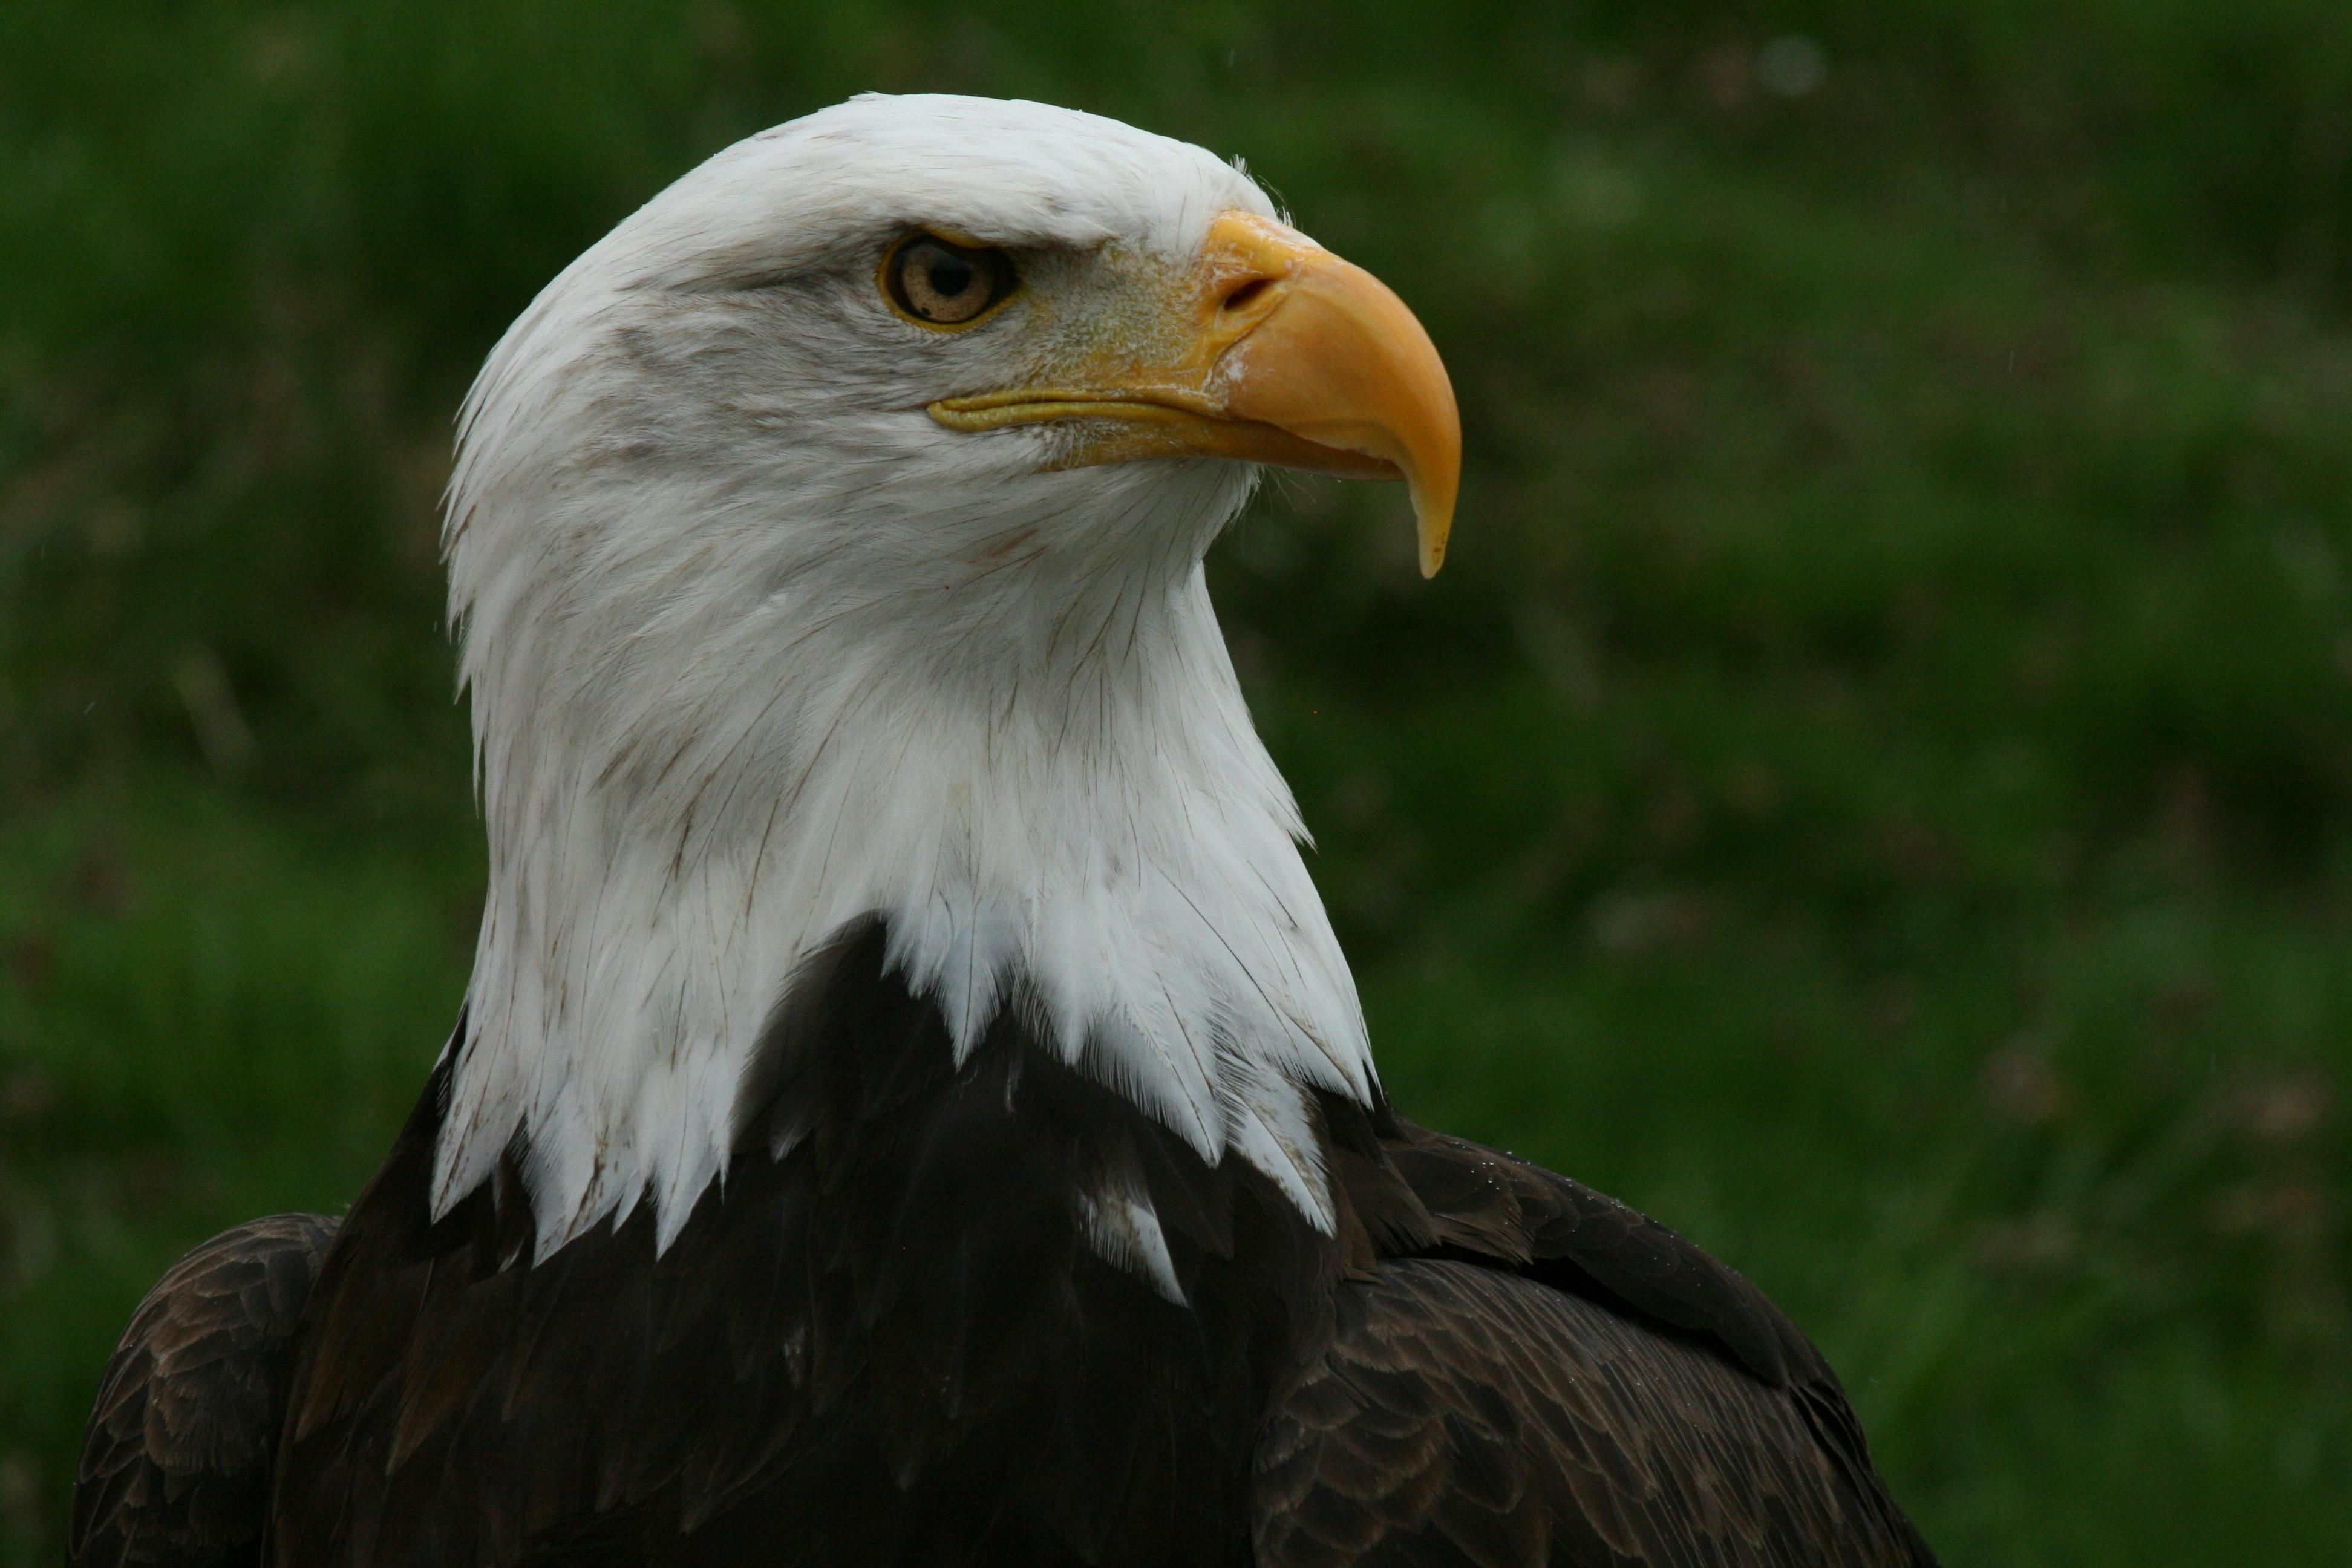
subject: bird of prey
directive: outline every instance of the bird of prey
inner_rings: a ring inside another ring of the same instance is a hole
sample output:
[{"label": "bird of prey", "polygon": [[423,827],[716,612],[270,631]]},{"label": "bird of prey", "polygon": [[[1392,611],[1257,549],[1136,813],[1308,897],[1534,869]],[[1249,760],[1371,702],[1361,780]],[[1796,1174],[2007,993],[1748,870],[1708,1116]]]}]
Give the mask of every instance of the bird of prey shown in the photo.
[{"label": "bird of prey", "polygon": [[1883,1486],[1838,1380],[1812,1345],[1745,1279],[1665,1228],[1572,1180],[1405,1121],[1382,1093],[1349,971],[1302,861],[1297,806],[1254,731],[1203,582],[1202,557],[1269,465],[1407,484],[1426,574],[1443,561],[1460,468],[1454,395],[1429,336],[1393,292],[1294,228],[1237,163],[1111,121],[1025,101],[866,95],[738,142],[660,193],[552,280],[496,346],[465,405],[444,537],[489,847],[487,901],[463,1014],[381,1170],[341,1217],[276,1216],[206,1242],[155,1287],[110,1363],[89,1430],[71,1532],[82,1565],[1928,1565],[1933,1558]]}]

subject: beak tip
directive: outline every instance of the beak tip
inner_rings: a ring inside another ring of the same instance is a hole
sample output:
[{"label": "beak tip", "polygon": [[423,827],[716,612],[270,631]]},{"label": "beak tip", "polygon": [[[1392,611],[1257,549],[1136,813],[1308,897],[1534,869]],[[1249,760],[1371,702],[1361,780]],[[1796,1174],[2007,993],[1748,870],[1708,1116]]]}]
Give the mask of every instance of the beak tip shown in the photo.
[{"label": "beak tip", "polygon": [[1453,496],[1447,493],[1440,505],[1435,497],[1422,493],[1422,486],[1415,483],[1413,498],[1420,573],[1424,580],[1432,579],[1439,573],[1446,557],[1454,515]]}]

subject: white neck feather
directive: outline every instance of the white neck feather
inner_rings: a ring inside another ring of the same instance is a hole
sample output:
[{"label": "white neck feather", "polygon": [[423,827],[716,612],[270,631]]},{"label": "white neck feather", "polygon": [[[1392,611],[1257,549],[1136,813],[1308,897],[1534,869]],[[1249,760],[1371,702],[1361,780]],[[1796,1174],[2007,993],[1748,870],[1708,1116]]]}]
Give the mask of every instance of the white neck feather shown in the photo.
[{"label": "white neck feather", "polygon": [[[649,1197],[664,1247],[728,1158],[735,1097],[763,1026],[803,962],[846,923],[877,912],[888,921],[891,962],[916,993],[935,997],[959,1055],[973,1047],[1018,979],[1036,996],[1050,1047],[1129,1098],[1213,1162],[1235,1154],[1274,1178],[1311,1220],[1328,1229],[1329,1201],[1304,1100],[1307,1085],[1366,1098],[1374,1081],[1353,983],[1297,847],[1303,836],[1293,800],[1252,728],[1200,574],[1199,552],[1246,490],[1238,470],[1206,465],[1181,475],[1151,464],[1157,545],[1089,553],[1034,549],[1053,522],[998,528],[950,580],[878,595],[830,574],[821,549],[784,574],[708,574],[657,593],[625,562],[584,558],[558,571],[567,542],[600,536],[576,518],[502,527],[495,486],[452,531],[463,608],[490,847],[489,889],[436,1178],[439,1209],[479,1184],[520,1131],[542,1252]],[[690,507],[675,528],[706,528],[723,552],[728,521]],[[1171,494],[1193,514],[1166,530]],[[1103,504],[1100,479],[1071,500]]]}]

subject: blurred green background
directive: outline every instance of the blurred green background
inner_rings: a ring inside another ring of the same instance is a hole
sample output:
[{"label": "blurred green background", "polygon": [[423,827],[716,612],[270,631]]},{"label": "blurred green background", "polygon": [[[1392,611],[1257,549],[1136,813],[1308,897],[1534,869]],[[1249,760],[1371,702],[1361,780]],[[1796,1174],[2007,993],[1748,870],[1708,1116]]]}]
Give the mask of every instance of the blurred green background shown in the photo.
[{"label": "blurred green background", "polygon": [[457,396],[496,333],[562,264],[668,179],[734,137],[869,87],[1040,96],[1244,154],[1316,236],[1385,276],[1424,317],[1457,378],[1470,447],[1453,563],[1424,588],[1394,493],[1303,479],[1276,485],[1213,563],[1251,700],[1323,846],[1315,867],[1357,963],[1391,1090],[1410,1114],[1535,1155],[1647,1207],[1749,1271],[1818,1337],[1848,1380],[1897,1489],[1955,1565],[2352,1562],[2352,1331],[2344,1126],[2352,985],[2352,23],[2340,0],[1594,0],[1589,4],[829,5],[385,0],[336,6],[5,0],[0,43],[0,1564],[54,1560],[81,1420],[114,1335],[160,1268],[210,1231],[258,1212],[348,1202],[418,1087],[463,989],[481,877],[464,726],[439,622],[435,510]]}]

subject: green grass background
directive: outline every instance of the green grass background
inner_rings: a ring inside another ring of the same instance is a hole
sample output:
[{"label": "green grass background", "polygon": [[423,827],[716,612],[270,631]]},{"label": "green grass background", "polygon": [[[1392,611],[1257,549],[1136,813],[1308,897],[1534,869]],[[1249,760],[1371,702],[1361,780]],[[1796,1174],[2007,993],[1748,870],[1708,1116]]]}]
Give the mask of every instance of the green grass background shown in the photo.
[{"label": "green grass background", "polygon": [[1409,1113],[1538,1156],[1653,1210],[1749,1271],[1818,1337],[1848,1380],[1895,1485],[1954,1564],[2339,1564],[2352,1560],[2352,1341],[2344,1096],[2352,1050],[2352,23],[2339,0],[1652,0],[1647,4],[831,4],[380,0],[343,5],[5,0],[0,43],[0,1565],[54,1561],[80,1422],[110,1342],[147,1283],[197,1238],[257,1212],[347,1202],[418,1086],[462,992],[481,876],[463,727],[439,626],[434,512],[457,396],[496,332],[566,259],[691,162],[739,135],[868,87],[1038,95],[1245,154],[1318,237],[1387,277],[1426,320],[1457,379],[1470,448],[1453,563],[1423,587],[1394,493],[1305,479],[1277,484],[1214,559],[1220,600],[1253,702],[1322,843],[1315,868],[1360,970],[1387,1079]]}]

